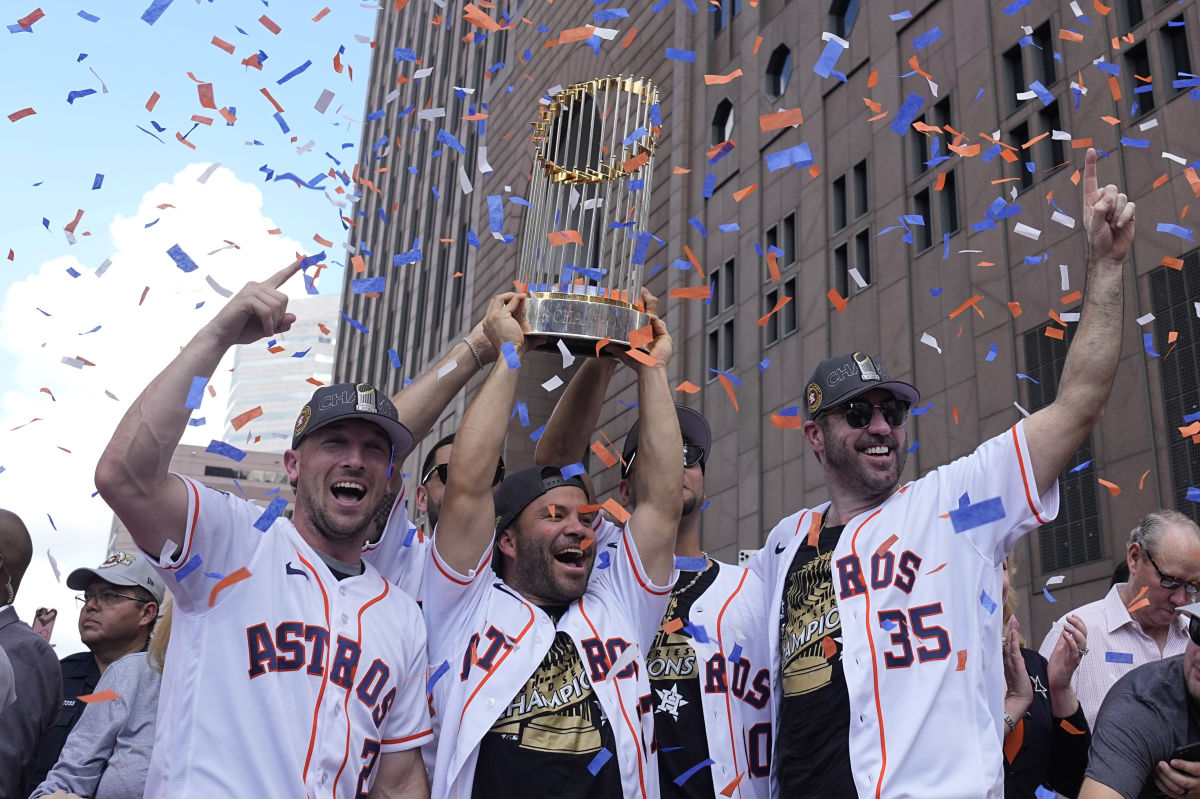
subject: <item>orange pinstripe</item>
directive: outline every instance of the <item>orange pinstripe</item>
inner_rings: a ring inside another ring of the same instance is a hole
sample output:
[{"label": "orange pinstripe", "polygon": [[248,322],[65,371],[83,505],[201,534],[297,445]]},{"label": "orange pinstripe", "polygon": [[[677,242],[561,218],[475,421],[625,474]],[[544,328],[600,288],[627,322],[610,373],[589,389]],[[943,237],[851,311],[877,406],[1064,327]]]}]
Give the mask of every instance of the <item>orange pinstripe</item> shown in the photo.
[{"label": "orange pinstripe", "polygon": [[[657,596],[662,596],[670,593],[673,587],[671,585],[662,591],[657,591],[643,581],[639,572],[638,565],[633,559],[632,554],[632,550],[630,546],[630,542],[626,541],[624,552],[632,568],[633,573],[638,582],[647,592]],[[626,525],[622,533],[623,540],[629,534],[628,525]]]},{"label": "orange pinstripe", "polygon": [[[346,741],[343,760],[335,776],[333,796],[336,799],[339,781],[350,756],[350,731],[348,704],[353,689],[347,689],[343,702],[343,714],[347,721],[346,734]],[[375,598],[362,605],[357,615],[357,637],[355,643],[359,645],[361,653],[362,631],[362,617],[366,610],[372,605],[382,600],[389,593],[390,585],[387,581],[383,580],[383,591]],[[353,685],[353,672],[350,679]]]},{"label": "orange pinstripe", "polygon": [[[722,652],[727,651],[724,644],[723,635],[722,619],[727,609],[744,585],[748,575],[748,571],[744,571],[737,587],[727,598],[718,615],[717,628],[718,649]],[[733,758],[735,774],[742,774],[741,767],[738,762],[737,745],[738,738],[734,737],[730,695],[730,691],[725,691],[726,717],[729,727],[729,740]],[[739,797],[741,795],[740,784],[737,789]]]},{"label": "orange pinstripe", "polygon": [[1044,524],[1047,522],[1037,513],[1025,466],[1015,424],[1011,429],[1014,446],[1018,455],[1018,463],[1020,468],[1021,476],[1028,504],[1039,524]]},{"label": "orange pinstripe", "polygon": [[[321,686],[313,712],[313,721],[302,776],[302,783],[306,783],[308,770],[315,745],[315,741],[319,711],[329,676],[329,659],[333,646],[332,640],[326,647]],[[329,630],[329,601],[327,592],[316,570],[297,549],[297,556],[308,569],[321,591],[324,605],[325,627]]]},{"label": "orange pinstripe", "polygon": [[[877,666],[877,657],[870,622],[871,612],[870,591],[864,593],[865,608],[864,621],[866,628],[866,638],[870,648],[875,701],[879,726],[880,745],[882,761],[877,779],[875,797],[879,799],[882,791],[883,777],[887,767],[887,760],[883,713],[880,700],[879,681]],[[859,532],[876,516],[881,512],[882,508],[878,508],[872,513],[856,528],[851,540],[851,551],[854,557],[859,558],[856,545]]]}]

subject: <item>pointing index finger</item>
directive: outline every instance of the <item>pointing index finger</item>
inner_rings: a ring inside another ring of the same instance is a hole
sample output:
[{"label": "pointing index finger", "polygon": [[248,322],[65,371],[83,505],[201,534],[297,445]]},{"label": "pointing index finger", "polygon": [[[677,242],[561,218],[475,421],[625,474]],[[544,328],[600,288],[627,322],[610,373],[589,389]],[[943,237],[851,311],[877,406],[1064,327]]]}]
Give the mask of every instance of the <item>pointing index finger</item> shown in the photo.
[{"label": "pointing index finger", "polygon": [[1085,197],[1090,197],[1096,194],[1098,190],[1097,165],[1098,156],[1095,148],[1089,147],[1086,152],[1084,173],[1083,180],[1083,186]]},{"label": "pointing index finger", "polygon": [[280,288],[288,279],[299,271],[303,259],[296,260],[267,279],[264,283],[271,288],[276,289]]}]

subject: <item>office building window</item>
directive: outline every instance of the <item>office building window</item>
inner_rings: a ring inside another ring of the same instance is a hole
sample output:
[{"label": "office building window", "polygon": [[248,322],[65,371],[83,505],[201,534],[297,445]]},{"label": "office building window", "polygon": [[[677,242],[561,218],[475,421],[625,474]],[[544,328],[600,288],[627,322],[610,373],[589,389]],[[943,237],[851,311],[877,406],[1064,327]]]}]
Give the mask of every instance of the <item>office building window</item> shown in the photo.
[{"label": "office building window", "polygon": [[833,33],[844,39],[849,37],[858,15],[860,5],[859,0],[834,0],[830,8],[830,20]]},{"label": "office building window", "polygon": [[1172,85],[1174,81],[1186,78],[1192,71],[1187,33],[1182,16],[1176,18],[1161,29],[1161,48],[1167,78],[1161,82],[1166,93],[1171,96],[1187,91],[1187,88],[1175,89]]},{"label": "office building window", "polygon": [[[1200,250],[1193,250],[1184,256],[1181,271],[1163,265],[1150,273],[1151,309],[1155,316],[1155,350],[1161,357],[1156,360],[1160,374],[1164,411],[1164,422],[1171,434],[1167,436],[1171,483],[1171,500],[1166,503],[1200,523],[1200,503],[1188,500],[1188,487],[1200,486],[1200,458],[1196,456],[1198,445],[1192,438],[1177,435],[1178,428],[1187,427],[1200,415],[1200,322],[1195,309],[1200,300]],[[1168,340],[1173,330],[1178,335],[1174,342]]]},{"label": "office building window", "polygon": [[[1059,513],[1056,520],[1039,528],[1037,533],[1042,572],[1049,574],[1103,558],[1097,476],[1090,462],[1094,458],[1090,434],[1059,476]],[[1033,379],[1021,382],[1026,391],[1026,407],[1032,412],[1049,405],[1056,395],[1069,344],[1075,328],[1070,328],[1064,341],[1044,335],[1048,323],[1024,334],[1025,373]]]},{"label": "office building window", "polygon": [[1140,23],[1144,20],[1143,0],[1119,0],[1118,5],[1120,13],[1120,19],[1124,29],[1122,32],[1127,31]]},{"label": "office building window", "polygon": [[1027,87],[1025,76],[1022,50],[1021,46],[1017,44],[1008,49],[1003,55],[1004,72],[1007,90],[1006,107],[1010,113],[1020,108],[1024,101],[1017,98],[1018,93],[1026,91]]},{"label": "office building window", "polygon": [[770,346],[776,343],[782,338],[796,331],[797,327],[797,279],[793,276],[777,287],[770,288],[764,295],[763,315],[771,313],[782,298],[791,298],[777,313],[771,314],[764,327],[764,347]]},{"label": "office building window", "polygon": [[711,134],[711,144],[714,146],[731,139],[734,127],[734,111],[733,104],[727,99],[722,99],[717,105],[712,121]]},{"label": "office building window", "polygon": [[1127,76],[1127,88],[1131,95],[1131,116],[1135,117],[1153,111],[1156,106],[1149,58],[1146,42],[1143,41],[1125,51],[1123,71]]},{"label": "office building window", "polygon": [[1032,39],[1034,54],[1035,74],[1044,87],[1048,88],[1057,80],[1056,60],[1054,56],[1054,41],[1050,22],[1046,21],[1035,29]]},{"label": "office building window", "polygon": [[871,238],[869,230],[862,230],[856,234],[854,239],[855,251],[855,267],[858,272],[861,284],[856,280],[856,287],[861,290],[869,286],[872,280],[871,259],[870,252]]},{"label": "office building window", "polygon": [[[1030,138],[1029,122],[1022,122],[1012,128],[1010,139],[1013,145],[1019,147],[1016,152],[1017,158],[1013,163],[1016,169],[1016,174],[1009,177],[1018,177],[1020,190],[1025,190],[1033,185],[1033,170],[1036,166],[1029,155],[1029,151],[1025,149],[1020,149],[1020,146],[1028,142]],[[1010,170],[1014,167],[1010,166]]]},{"label": "office building window", "polygon": [[935,182],[935,190],[939,212],[938,216],[939,228],[938,233],[942,235],[956,233],[959,229],[959,221],[955,171],[952,169],[947,171],[939,189]]},{"label": "office building window", "polygon": [[1039,109],[1038,114],[1041,133],[1048,134],[1041,140],[1041,150],[1040,155],[1042,162],[1039,166],[1039,171],[1044,174],[1063,166],[1067,161],[1064,140],[1055,138],[1054,132],[1060,130],[1062,125],[1058,101]]},{"label": "office building window", "polygon": [[831,222],[833,231],[838,231],[846,227],[848,220],[848,210],[846,176],[842,175],[833,180],[831,184]]},{"label": "office building window", "polygon": [[[710,294],[708,316],[708,340],[707,365],[709,369],[729,370],[733,368],[735,349],[735,311],[737,302],[735,258],[729,258],[717,269],[710,272]],[[715,379],[715,373],[709,372],[708,379]]]},{"label": "office building window", "polygon": [[848,243],[843,243],[833,249],[833,264],[835,287],[839,295],[844,298],[849,296],[849,285],[850,281],[849,272],[850,267]]},{"label": "office building window", "polygon": [[865,159],[856,164],[852,169],[854,193],[854,214],[856,219],[867,213],[870,207],[867,163]]},{"label": "office building window", "polygon": [[792,55],[790,49],[785,45],[781,44],[772,51],[766,67],[764,91],[768,99],[773,101],[778,99],[784,94],[790,81],[792,70]]}]

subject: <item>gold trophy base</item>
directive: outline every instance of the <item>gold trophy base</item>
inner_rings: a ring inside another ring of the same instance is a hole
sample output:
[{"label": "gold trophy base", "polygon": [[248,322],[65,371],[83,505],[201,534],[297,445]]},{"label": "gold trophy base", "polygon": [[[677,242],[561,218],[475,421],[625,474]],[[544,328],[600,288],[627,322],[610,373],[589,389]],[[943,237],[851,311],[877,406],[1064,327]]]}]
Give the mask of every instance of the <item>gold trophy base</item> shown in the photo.
[{"label": "gold trophy base", "polygon": [[[560,338],[571,352],[578,355],[596,356],[596,344],[607,338],[611,344],[628,349],[631,332],[650,324],[650,317],[627,303],[602,297],[574,293],[540,292],[531,295],[525,305],[531,336],[547,336],[547,341],[539,349],[557,352]],[[606,349],[601,355],[616,355]]]}]

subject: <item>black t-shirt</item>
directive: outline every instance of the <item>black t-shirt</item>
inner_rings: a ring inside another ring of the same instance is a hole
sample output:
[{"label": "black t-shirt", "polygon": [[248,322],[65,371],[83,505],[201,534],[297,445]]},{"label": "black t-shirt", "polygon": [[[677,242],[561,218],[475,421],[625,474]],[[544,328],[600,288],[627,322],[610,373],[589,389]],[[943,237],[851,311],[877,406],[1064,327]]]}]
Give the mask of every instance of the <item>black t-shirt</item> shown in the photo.
[{"label": "black t-shirt", "polygon": [[694,634],[709,635],[687,627],[693,603],[716,579],[719,567],[715,561],[709,561],[710,567],[703,572],[681,572],[647,661],[655,710],[655,737],[657,744],[661,794],[664,799],[715,799],[710,764],[693,771],[680,786],[674,781],[709,758],[700,686],[705,664],[699,663],[691,643]]},{"label": "black t-shirt", "polygon": [[841,654],[841,623],[834,593],[831,565],[832,553],[844,526],[822,528],[816,549],[805,543],[799,547],[786,576],[780,618],[780,656],[782,689],[774,761],[782,796],[794,799],[801,797],[839,797],[856,795],[848,749],[850,708]]},{"label": "black t-shirt", "polygon": [[[1023,718],[1022,744],[1011,762],[1006,764],[1005,785],[1005,799],[1034,799],[1041,785],[1052,788],[1063,796],[1074,797],[1078,795],[1088,761],[1088,752],[1091,741],[1088,724],[1081,706],[1068,719],[1060,719],[1053,716],[1049,691],[1048,662],[1037,652],[1021,646],[1021,653],[1033,691],[1032,701]],[[1065,720],[1075,732],[1061,724]]]},{"label": "black t-shirt", "polygon": [[[482,739],[473,784],[472,799],[616,799],[621,796],[621,782],[614,737],[573,641],[567,633],[559,631],[544,659]],[[557,622],[566,607],[543,608]]]},{"label": "black t-shirt", "polygon": [[54,725],[47,731],[42,747],[38,753],[35,769],[34,784],[39,785],[57,762],[67,738],[82,714],[86,704],[77,700],[77,696],[92,694],[101,676],[94,656],[89,650],[67,656],[60,661],[62,675],[63,691],[59,715]]},{"label": "black t-shirt", "polygon": [[1159,761],[1169,761],[1175,748],[1200,741],[1200,707],[1187,689],[1183,668],[1185,655],[1178,655],[1142,665],[1120,678],[1106,695],[1096,720],[1086,777],[1105,785],[1128,799],[1153,799],[1159,795],[1154,782],[1155,767]]}]

